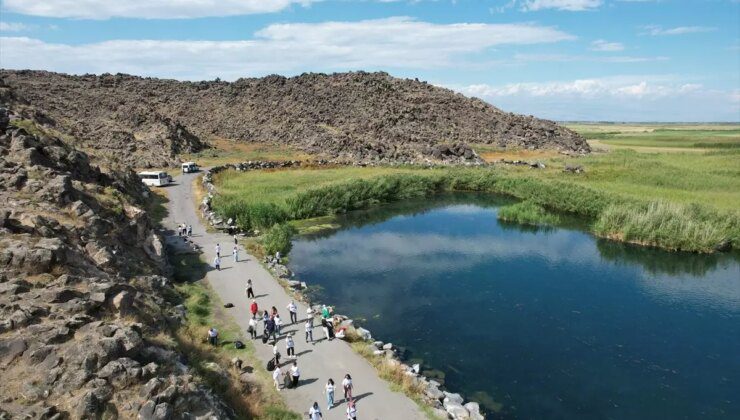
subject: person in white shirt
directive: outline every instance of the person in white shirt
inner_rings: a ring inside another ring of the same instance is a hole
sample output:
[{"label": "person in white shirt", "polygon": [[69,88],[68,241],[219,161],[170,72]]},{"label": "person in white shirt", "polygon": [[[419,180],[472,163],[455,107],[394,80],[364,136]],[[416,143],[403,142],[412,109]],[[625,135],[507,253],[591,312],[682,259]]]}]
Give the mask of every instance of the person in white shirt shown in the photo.
[{"label": "person in white shirt", "polygon": [[218,338],[218,330],[212,327],[208,331],[208,340],[210,344],[215,346],[217,344]]},{"label": "person in white shirt", "polygon": [[296,356],[295,357],[294,341],[292,337],[292,333],[289,333],[286,338],[286,351],[287,357],[290,357],[295,358]]},{"label": "person in white shirt", "polygon": [[257,324],[258,326],[257,320],[253,317],[251,317],[249,321],[249,327],[248,329],[250,333],[252,339],[256,339],[258,335],[257,334]]},{"label": "person in white shirt", "polygon": [[300,375],[300,371],[297,365],[297,361],[294,361],[292,366],[290,370],[291,371],[292,383],[292,388],[297,388],[299,381]]},{"label": "person in white shirt", "polygon": [[221,261],[219,256],[216,256],[214,259],[214,266],[219,272],[221,269]]},{"label": "person in white shirt", "polygon": [[353,388],[352,379],[350,375],[346,373],[345,377],[342,382],[345,402],[346,401],[352,400],[352,394]]},{"label": "person in white shirt", "polygon": [[281,334],[281,328],[283,324],[281,319],[278,314],[275,314],[274,318],[276,331],[277,336],[280,336]]},{"label": "person in white shirt", "polygon": [[280,367],[276,364],[275,369],[273,372],[272,376],[276,387],[276,390],[280,391],[280,387],[279,383],[281,375],[281,371]]},{"label": "person in white shirt", "polygon": [[334,397],[335,385],[333,379],[330,378],[327,383],[325,387],[325,391],[327,398],[327,408],[329,411],[332,407],[333,409],[334,401]]},{"label": "person in white shirt", "polygon": [[235,245],[233,248],[232,255],[233,253],[234,262],[238,262],[238,247]]},{"label": "person in white shirt", "polygon": [[314,402],[312,406],[309,411],[309,419],[312,420],[319,420],[323,418],[322,414],[320,411],[319,406],[317,402]]},{"label": "person in white shirt", "polygon": [[313,344],[313,339],[312,335],[313,327],[313,323],[311,318],[310,318],[306,321],[305,326],[305,338],[307,343],[310,342]]},{"label": "person in white shirt", "polygon": [[220,244],[217,243],[215,247],[216,255],[220,258],[221,249]]},{"label": "person in white shirt", "polygon": [[297,305],[291,299],[291,302],[286,306],[289,311],[290,316],[291,324],[297,323],[298,319],[297,318]]},{"label": "person in white shirt", "polygon": [[348,404],[346,411],[348,420],[354,420],[358,419],[356,414],[357,412],[354,401],[350,401]]}]

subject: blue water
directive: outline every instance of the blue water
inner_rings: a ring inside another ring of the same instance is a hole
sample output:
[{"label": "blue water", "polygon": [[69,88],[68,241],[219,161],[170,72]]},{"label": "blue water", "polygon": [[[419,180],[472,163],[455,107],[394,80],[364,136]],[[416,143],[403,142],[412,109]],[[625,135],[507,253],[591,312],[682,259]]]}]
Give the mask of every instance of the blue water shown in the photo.
[{"label": "blue water", "polygon": [[405,358],[421,361],[431,376],[440,369],[446,387],[481,402],[491,418],[554,419],[740,419],[740,265],[737,255],[703,255],[669,253],[600,240],[574,227],[541,230],[500,223],[495,216],[500,200],[469,195],[457,195],[424,202],[403,203],[348,215],[342,219],[342,228],[329,234],[296,239],[289,263],[299,279],[322,287],[317,300],[335,305],[338,311],[360,321],[378,338],[405,348]]}]

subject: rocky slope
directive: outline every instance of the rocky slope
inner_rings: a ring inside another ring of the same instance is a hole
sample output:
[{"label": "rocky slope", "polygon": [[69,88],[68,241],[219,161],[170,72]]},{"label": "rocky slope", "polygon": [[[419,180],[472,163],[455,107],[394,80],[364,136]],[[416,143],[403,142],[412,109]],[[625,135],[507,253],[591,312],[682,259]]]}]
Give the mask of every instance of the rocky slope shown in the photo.
[{"label": "rocky slope", "polygon": [[183,82],[123,75],[75,76],[39,71],[0,71],[0,101],[24,108],[25,114],[79,140],[84,148],[94,154],[105,154],[138,166],[154,166],[174,162],[178,153],[201,150],[209,139],[217,137],[246,142],[270,142],[294,146],[298,149],[329,158],[351,161],[464,161],[477,159],[469,145],[479,143],[509,147],[554,149],[566,152],[585,153],[590,150],[584,139],[575,133],[553,122],[504,112],[484,102],[415,80],[399,79],[383,73],[306,74],[290,78],[274,76],[238,80],[234,82]]},{"label": "rocky slope", "polygon": [[181,418],[232,418],[232,411],[191,375],[182,358],[168,342],[170,328],[185,316],[176,305],[175,293],[168,278],[161,243],[142,207],[146,189],[132,172],[104,173],[89,163],[88,157],[57,138],[34,136],[22,129],[8,127],[8,111],[0,108],[0,237],[0,411],[0,419],[11,418],[133,418],[148,419]]}]

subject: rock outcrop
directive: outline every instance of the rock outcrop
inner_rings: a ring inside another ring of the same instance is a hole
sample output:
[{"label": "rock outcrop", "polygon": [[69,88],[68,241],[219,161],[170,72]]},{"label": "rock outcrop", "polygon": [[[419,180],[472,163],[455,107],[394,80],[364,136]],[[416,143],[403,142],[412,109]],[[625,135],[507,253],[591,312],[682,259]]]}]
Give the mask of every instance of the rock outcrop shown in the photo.
[{"label": "rock outcrop", "polygon": [[175,310],[170,297],[176,294],[166,274],[166,261],[160,250],[151,249],[152,225],[142,207],[147,190],[132,172],[105,173],[90,164],[88,156],[57,138],[33,135],[23,129],[8,127],[8,111],[0,108],[0,236],[0,409],[0,418],[79,419],[114,418],[162,419],[167,418],[232,418],[232,412],[193,376],[176,350],[158,343],[183,316]]},{"label": "rock outcrop", "polygon": [[112,74],[75,76],[39,71],[0,71],[0,103],[11,104],[23,109],[24,118],[33,119],[76,139],[86,151],[140,166],[154,166],[174,162],[177,154],[202,150],[211,138],[223,138],[243,142],[263,142],[287,145],[323,158],[357,162],[413,162],[428,161],[461,162],[478,161],[474,144],[490,144],[507,148],[554,149],[570,153],[585,153],[590,150],[584,139],[572,131],[553,122],[504,112],[483,101],[420,81],[395,78],[385,73],[356,72],[331,74],[305,74],[290,78],[278,76],[243,79],[232,82],[185,82]]}]

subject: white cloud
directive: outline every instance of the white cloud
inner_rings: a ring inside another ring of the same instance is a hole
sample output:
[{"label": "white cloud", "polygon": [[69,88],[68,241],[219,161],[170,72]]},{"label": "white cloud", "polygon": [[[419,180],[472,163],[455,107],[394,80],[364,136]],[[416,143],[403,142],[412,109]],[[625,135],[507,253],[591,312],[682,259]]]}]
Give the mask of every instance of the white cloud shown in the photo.
[{"label": "white cloud", "polygon": [[16,13],[37,16],[62,18],[97,19],[106,19],[115,17],[124,18],[170,19],[193,18],[215,16],[228,16],[278,12],[287,8],[294,4],[308,5],[321,0],[53,0],[4,0],[2,6],[5,10]]},{"label": "white cloud", "polygon": [[591,56],[579,55],[557,54],[515,54],[513,58],[513,62],[573,62],[581,61],[588,62],[619,63],[632,63],[658,61],[664,61],[670,58],[663,56]]},{"label": "white cloud", "polygon": [[602,39],[592,41],[591,46],[591,50],[595,51],[604,52],[612,52],[625,50],[623,44],[616,42],[609,42]]},{"label": "white cloud", "polygon": [[79,45],[53,44],[25,37],[0,37],[0,60],[5,68],[29,68],[75,73],[127,72],[140,75],[187,79],[211,79],[217,77],[228,80],[274,73],[295,73],[307,71],[329,71],[362,69],[435,68],[456,66],[465,61],[467,56],[481,53],[494,46],[548,43],[574,39],[574,37],[555,28],[526,24],[433,24],[402,17],[354,22],[327,22],[312,24],[273,24],[257,32],[253,39],[240,41],[177,41],[155,40],[118,40]]},{"label": "white cloud", "polygon": [[28,30],[30,27],[22,23],[6,22],[0,22],[0,31],[5,32],[19,32]]},{"label": "white cloud", "polygon": [[714,31],[717,29],[714,27],[698,26],[683,26],[671,28],[664,28],[660,26],[656,25],[649,25],[643,27],[644,31],[643,34],[655,36],[668,36],[688,34],[695,33],[701,33]]},{"label": "white cloud", "polygon": [[479,97],[512,112],[522,112],[556,120],[658,121],[740,121],[740,103],[737,99],[738,92],[717,90],[674,76],[647,76],[621,76],[535,83],[514,83],[497,86],[485,84],[477,84],[465,86],[446,86],[467,95]]},{"label": "white cloud", "polygon": [[566,11],[582,11],[595,10],[603,4],[602,0],[528,0],[522,4],[521,11],[535,11],[551,9]]}]

